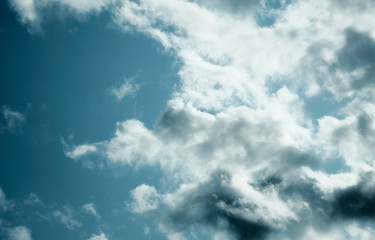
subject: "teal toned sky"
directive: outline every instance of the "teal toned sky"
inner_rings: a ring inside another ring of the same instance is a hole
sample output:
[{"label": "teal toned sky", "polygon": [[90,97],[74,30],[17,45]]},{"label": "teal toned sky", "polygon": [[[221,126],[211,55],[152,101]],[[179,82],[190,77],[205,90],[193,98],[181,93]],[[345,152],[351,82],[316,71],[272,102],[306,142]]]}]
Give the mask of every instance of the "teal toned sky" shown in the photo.
[{"label": "teal toned sky", "polygon": [[345,1],[331,0],[134,0],[6,0],[0,2],[0,239],[11,240],[143,240],[207,240],[328,239],[339,240],[354,239],[369,240],[375,238],[375,51],[375,2],[371,0]]}]

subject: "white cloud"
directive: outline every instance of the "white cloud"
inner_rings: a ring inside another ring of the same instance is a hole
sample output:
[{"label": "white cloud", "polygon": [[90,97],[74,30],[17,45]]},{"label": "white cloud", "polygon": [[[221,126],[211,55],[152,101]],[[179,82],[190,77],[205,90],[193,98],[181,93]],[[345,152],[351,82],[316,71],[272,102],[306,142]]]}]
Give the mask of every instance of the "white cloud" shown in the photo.
[{"label": "white cloud", "polygon": [[39,15],[36,9],[35,2],[34,0],[13,0],[9,1],[11,5],[18,14],[19,14],[21,22],[30,26],[29,30],[32,31],[40,31],[40,24],[41,20]]},{"label": "white cloud", "polygon": [[86,14],[98,12],[103,9],[112,4],[116,2],[115,0],[82,0],[78,1],[72,0],[9,0],[11,7],[17,12],[20,17],[21,22],[27,26],[30,33],[33,33],[42,31],[41,26],[43,22],[43,12],[53,9],[53,7],[60,7],[61,10],[68,10],[69,13],[79,16]]},{"label": "white cloud", "polygon": [[142,184],[134,189],[131,193],[133,200],[130,205],[132,211],[136,213],[141,213],[149,211],[154,210],[158,207],[159,203],[159,195],[154,187],[144,184]]},{"label": "white cloud", "polygon": [[110,94],[117,98],[117,100],[121,101],[124,97],[129,96],[134,96],[138,91],[140,87],[140,85],[135,83],[133,78],[125,78],[121,85],[117,87],[113,87],[109,89]]},{"label": "white cloud", "polygon": [[93,236],[88,239],[86,240],[108,240],[108,239],[104,233],[102,233],[98,235],[91,235]]},{"label": "white cloud", "polygon": [[97,151],[97,147],[93,145],[80,145],[76,147],[71,151],[64,151],[67,156],[73,159],[77,159],[81,157],[90,153],[93,153]]},{"label": "white cloud", "polygon": [[8,233],[9,235],[9,240],[32,240],[31,233],[31,232],[27,227],[23,226],[16,226],[18,227],[11,228]]},{"label": "white cloud", "polygon": [[82,206],[82,210],[87,213],[89,213],[96,217],[98,220],[100,217],[100,216],[97,211],[94,203],[88,203]]}]

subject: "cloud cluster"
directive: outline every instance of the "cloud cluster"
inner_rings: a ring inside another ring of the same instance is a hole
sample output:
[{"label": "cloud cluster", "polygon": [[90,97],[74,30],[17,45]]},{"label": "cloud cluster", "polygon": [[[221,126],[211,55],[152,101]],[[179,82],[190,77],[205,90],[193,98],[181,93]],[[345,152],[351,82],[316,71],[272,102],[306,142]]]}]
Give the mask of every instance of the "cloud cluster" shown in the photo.
[{"label": "cloud cluster", "polygon": [[[102,1],[83,6],[64,1],[59,3],[82,13],[104,9],[111,12],[114,21],[124,32],[137,31],[155,40],[180,61],[180,87],[174,93],[153,129],[147,129],[140,121],[133,119],[118,123],[113,138],[96,143],[66,147],[66,154],[69,158],[90,160],[90,156],[97,154],[108,164],[124,164],[132,166],[160,166],[167,184],[160,189],[145,184],[133,189],[132,211],[143,214],[158,213],[161,230],[171,239],[184,239],[186,235],[208,234],[214,239],[317,239],[370,239],[374,237],[373,221],[375,216],[374,174],[375,108],[374,101],[375,37],[374,18],[375,2],[368,0],[352,1],[324,0],[266,1],[224,1],[220,0],[204,1],[123,0],[114,2]],[[25,23],[39,23],[32,7],[42,9],[42,5],[31,4],[17,7],[17,1],[11,1]],[[317,117],[316,110],[325,102],[333,103],[331,108]]]},{"label": "cloud cluster", "polygon": [[[98,226],[102,224],[100,215],[95,204],[91,202],[83,205],[79,210],[67,205],[62,205],[54,203],[52,204],[43,202],[38,195],[34,193],[30,193],[27,197],[18,200],[12,199],[8,199],[0,186],[0,213],[4,213],[3,218],[0,218],[0,238],[12,240],[32,240],[32,230],[26,226],[33,226],[35,220],[40,223],[46,224],[44,223],[52,224],[57,223],[63,225],[68,231],[77,231],[87,226],[87,222],[89,222],[90,218],[95,218]],[[108,240],[107,236],[102,232],[97,235],[93,234],[89,240]],[[18,216],[14,219],[6,218],[9,214]]]}]

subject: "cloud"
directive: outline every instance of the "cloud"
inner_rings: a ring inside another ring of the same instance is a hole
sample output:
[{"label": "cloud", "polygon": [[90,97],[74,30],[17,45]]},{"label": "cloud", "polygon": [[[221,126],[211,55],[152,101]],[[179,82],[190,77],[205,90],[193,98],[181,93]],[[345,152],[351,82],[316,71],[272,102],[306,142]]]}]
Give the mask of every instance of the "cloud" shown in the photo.
[{"label": "cloud", "polygon": [[35,1],[33,0],[11,0],[9,2],[13,9],[19,14],[21,23],[25,24],[29,26],[29,30],[30,32],[35,31],[40,31],[40,28],[41,18],[38,13],[35,5]]},{"label": "cloud", "polygon": [[[157,227],[170,239],[186,239],[187,234],[207,233],[215,239],[342,239],[374,237],[373,221],[375,213],[372,207],[375,198],[372,190],[374,169],[375,114],[373,74],[374,70],[375,31],[373,27],[375,1],[365,1],[308,0],[290,1],[254,1],[250,3],[217,1],[170,1],[154,0],[124,1],[106,9],[112,14],[114,22],[125,32],[136,31],[158,42],[181,63],[179,71],[180,84],[152,129],[147,129],[141,121],[131,119],[116,123],[115,135],[102,141],[65,147],[65,155],[71,158],[92,161],[94,154],[108,165],[123,164],[132,167],[158,166],[162,173],[162,182],[168,183],[161,189],[143,184],[133,190],[130,206],[133,212],[160,216]],[[322,110],[318,117],[310,105],[313,99],[324,99],[333,103],[329,111]],[[126,81],[115,95],[120,99],[130,91]],[[330,171],[327,166],[339,160],[336,172]]]},{"label": "cloud", "polygon": [[82,223],[75,219],[73,210],[70,208],[65,206],[62,211],[58,210],[54,211],[53,213],[53,217],[60,221],[68,230],[73,230],[81,227],[82,225]]},{"label": "cloud", "polygon": [[98,213],[94,204],[95,203],[88,203],[82,206],[82,210],[87,213],[89,213],[96,217],[98,219],[100,219],[100,215]]},{"label": "cloud", "polygon": [[35,206],[36,205],[43,205],[43,202],[42,201],[37,194],[31,193],[30,193],[28,198],[25,199],[24,202],[25,205]]},{"label": "cloud", "polygon": [[80,157],[89,154],[87,153],[92,153],[97,151],[97,148],[95,146],[91,145],[81,145],[76,147],[75,147],[73,151],[65,151],[65,154],[69,157],[75,159],[81,158]]},{"label": "cloud", "polygon": [[12,208],[14,204],[13,203],[12,201],[7,200],[6,196],[1,187],[0,188],[0,210],[5,211],[6,211]]},{"label": "cloud", "polygon": [[5,125],[1,125],[0,123],[0,133],[6,130],[14,134],[19,133],[21,130],[21,128],[25,121],[25,116],[22,114],[16,111],[11,110],[9,107],[3,105],[2,110],[3,117],[5,121]]},{"label": "cloud", "polygon": [[91,235],[93,236],[88,239],[86,240],[108,240],[108,239],[104,233],[102,233],[98,235]]},{"label": "cloud", "polygon": [[123,82],[120,86],[116,87],[113,87],[109,89],[109,93],[115,97],[120,101],[125,97],[128,96],[134,96],[138,91],[140,87],[140,85],[134,83],[134,79],[132,78],[125,78]]},{"label": "cloud", "polygon": [[144,235],[146,235],[150,234],[150,228],[146,225],[143,230]]},{"label": "cloud", "polygon": [[12,240],[32,240],[31,233],[31,232],[27,227],[23,226],[19,226],[17,227],[11,228],[8,233],[9,235],[9,239]]},{"label": "cloud", "polygon": [[80,16],[87,14],[98,12],[104,8],[108,5],[112,4],[117,1],[111,0],[83,0],[81,1],[67,0],[8,0],[11,7],[16,11],[20,18],[20,22],[26,25],[30,33],[42,32],[42,24],[45,19],[43,15],[47,10],[53,11],[54,7],[64,10],[73,15]]},{"label": "cloud", "polygon": [[157,209],[159,204],[159,195],[154,187],[144,184],[143,184],[132,190],[131,195],[133,199],[132,203],[130,205],[132,211],[136,213],[141,213]]}]

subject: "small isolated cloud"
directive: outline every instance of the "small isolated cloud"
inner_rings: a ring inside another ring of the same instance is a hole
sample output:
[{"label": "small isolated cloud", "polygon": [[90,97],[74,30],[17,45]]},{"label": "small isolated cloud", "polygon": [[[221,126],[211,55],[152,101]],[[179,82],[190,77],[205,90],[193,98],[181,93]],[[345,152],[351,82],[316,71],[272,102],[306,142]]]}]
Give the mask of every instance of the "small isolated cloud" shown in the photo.
[{"label": "small isolated cloud", "polygon": [[93,235],[88,239],[86,240],[109,240],[105,234],[103,233],[102,233],[98,235],[93,234],[95,235]]},{"label": "small isolated cloud", "polygon": [[98,219],[100,218],[100,216],[97,211],[94,203],[89,203],[82,206],[82,211],[84,211],[86,213],[92,214],[94,216]]},{"label": "small isolated cloud", "polygon": [[144,184],[142,184],[134,189],[133,191],[132,189],[131,195],[133,200],[131,204],[130,205],[132,211],[136,213],[141,213],[157,209],[159,204],[159,195],[154,187]]},{"label": "small isolated cloud", "polygon": [[18,227],[11,228],[8,233],[9,239],[10,240],[32,240],[31,233],[31,232],[27,227],[23,226],[16,226]]},{"label": "small isolated cloud", "polygon": [[69,157],[73,159],[77,159],[80,158],[80,157],[97,151],[97,148],[95,146],[91,145],[80,145],[76,147],[71,151],[65,151],[65,154]]},{"label": "small isolated cloud", "polygon": [[72,209],[68,207],[64,207],[62,211],[58,210],[53,212],[53,216],[58,220],[69,230],[73,230],[82,226],[82,223],[75,219],[74,217],[74,213]]},{"label": "small isolated cloud", "polygon": [[135,96],[135,94],[139,91],[140,85],[135,83],[134,82],[134,78],[124,78],[124,81],[119,86],[110,88],[109,91],[110,94],[117,98],[117,100],[121,101],[124,97],[131,96]]},{"label": "small isolated cloud", "polygon": [[7,106],[3,106],[2,108],[2,112],[4,120],[5,120],[5,124],[3,125],[0,124],[0,133],[5,130],[10,132],[14,134],[19,133],[21,130],[21,128],[25,121],[25,116],[19,112],[12,110]]}]

